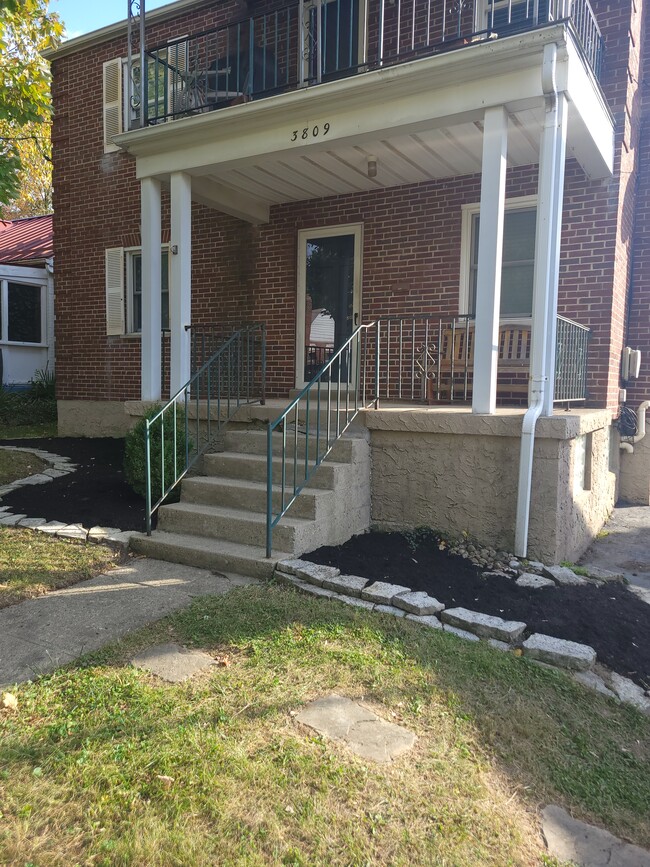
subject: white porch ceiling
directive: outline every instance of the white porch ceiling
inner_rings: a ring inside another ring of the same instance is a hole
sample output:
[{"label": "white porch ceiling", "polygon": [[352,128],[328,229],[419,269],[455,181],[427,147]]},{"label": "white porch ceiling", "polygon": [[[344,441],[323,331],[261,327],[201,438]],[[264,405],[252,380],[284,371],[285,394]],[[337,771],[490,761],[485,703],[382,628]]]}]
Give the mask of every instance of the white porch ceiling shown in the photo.
[{"label": "white porch ceiling", "polygon": [[[239,194],[243,194],[270,205],[382,188],[480,172],[482,156],[482,126],[480,121],[374,140],[351,146],[334,146],[330,149],[300,155],[287,153],[280,159],[267,159],[239,168],[224,168],[203,176]],[[526,165],[538,162],[538,143],[545,109],[524,110],[509,118],[508,162],[510,166]],[[367,172],[368,156],[377,157],[377,177],[369,178]],[[197,178],[196,186],[199,190],[202,184]]]}]

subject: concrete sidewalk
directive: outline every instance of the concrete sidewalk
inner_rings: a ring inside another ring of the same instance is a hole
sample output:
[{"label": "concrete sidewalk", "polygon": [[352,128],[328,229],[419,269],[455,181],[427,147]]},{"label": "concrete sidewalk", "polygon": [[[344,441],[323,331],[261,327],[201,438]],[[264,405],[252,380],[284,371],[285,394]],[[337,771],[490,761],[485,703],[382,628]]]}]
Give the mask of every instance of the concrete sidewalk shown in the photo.
[{"label": "concrete sidewalk", "polygon": [[233,575],[222,575],[186,566],[143,558],[133,558],[126,564],[108,573],[61,590],[0,610],[0,687],[27,680],[50,671],[190,604],[195,597],[224,594],[234,587],[255,583],[254,579]]},{"label": "concrete sidewalk", "polygon": [[579,561],[614,572],[622,573],[639,596],[650,602],[650,506],[627,506],[622,504],[615,508],[610,519],[605,525],[602,532]]}]

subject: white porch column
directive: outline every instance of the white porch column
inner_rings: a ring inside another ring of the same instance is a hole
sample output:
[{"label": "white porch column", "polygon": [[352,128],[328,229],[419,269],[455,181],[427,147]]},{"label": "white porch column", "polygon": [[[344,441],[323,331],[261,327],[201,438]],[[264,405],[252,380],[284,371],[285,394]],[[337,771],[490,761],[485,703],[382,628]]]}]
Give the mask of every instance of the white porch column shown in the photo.
[{"label": "white porch column", "polygon": [[498,344],[506,172],[508,117],[503,106],[487,109],[484,116],[484,123],[477,281],[472,412],[480,414],[494,414],[496,407]]},{"label": "white porch column", "polygon": [[141,400],[160,400],[161,393],[161,183],[153,178],[142,178],[141,183],[141,236],[142,270],[141,294],[142,300],[141,354]]},{"label": "white porch column", "polygon": [[183,171],[171,174],[171,262],[170,285],[170,323],[171,331],[170,391],[173,396],[186,384],[190,377],[190,331],[185,328],[191,323],[191,177]]}]

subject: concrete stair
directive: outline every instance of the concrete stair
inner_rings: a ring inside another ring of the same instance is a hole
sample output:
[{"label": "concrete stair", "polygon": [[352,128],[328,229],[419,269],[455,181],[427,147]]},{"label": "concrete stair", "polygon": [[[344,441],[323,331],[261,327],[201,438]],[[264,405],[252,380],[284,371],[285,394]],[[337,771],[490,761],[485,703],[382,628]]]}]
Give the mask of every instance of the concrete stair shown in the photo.
[{"label": "concrete stair", "polygon": [[[182,481],[180,502],[159,508],[157,528],[150,537],[138,534],[132,537],[131,546],[136,551],[151,557],[224,572],[233,572],[263,579],[271,577],[276,561],[294,557],[325,544],[341,544],[353,535],[368,529],[370,517],[370,462],[368,442],[363,432],[341,438],[273,531],[273,557],[265,557],[266,521],[267,431],[248,424],[227,432],[223,438],[223,451],[203,455],[202,473]],[[313,461],[317,447],[315,437],[306,438],[304,431],[286,430],[287,456],[285,462],[285,502],[293,495],[294,455],[298,483],[303,476],[306,454]],[[273,440],[273,508],[279,510],[282,500],[282,433],[276,433]]]}]

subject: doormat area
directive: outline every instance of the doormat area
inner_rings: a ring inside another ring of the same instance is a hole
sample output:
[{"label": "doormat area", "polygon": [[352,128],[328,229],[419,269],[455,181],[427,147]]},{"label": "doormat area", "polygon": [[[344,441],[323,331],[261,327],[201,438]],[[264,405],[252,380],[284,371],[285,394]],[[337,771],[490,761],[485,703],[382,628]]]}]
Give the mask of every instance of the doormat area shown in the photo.
[{"label": "doormat area", "polygon": [[11,508],[14,513],[72,524],[80,523],[85,527],[100,526],[142,531],[145,525],[145,511],[144,500],[133,492],[123,478],[124,440],[112,438],[82,438],[62,437],[57,438],[23,439],[3,440],[1,444],[17,446],[27,449],[42,449],[71,459],[79,467],[73,472],[43,485],[26,485],[4,496],[1,503]]},{"label": "doormat area", "polygon": [[600,662],[647,689],[650,685],[650,607],[621,584],[546,587],[538,589],[519,587],[512,578],[495,576],[483,577],[484,571],[461,557],[439,548],[439,539],[432,534],[424,538],[409,534],[369,532],[352,538],[342,546],[325,546],[300,557],[314,563],[339,567],[342,574],[357,575],[373,581],[386,581],[426,592],[449,607],[461,607],[510,620],[524,621],[532,631],[589,645],[595,649]]}]

